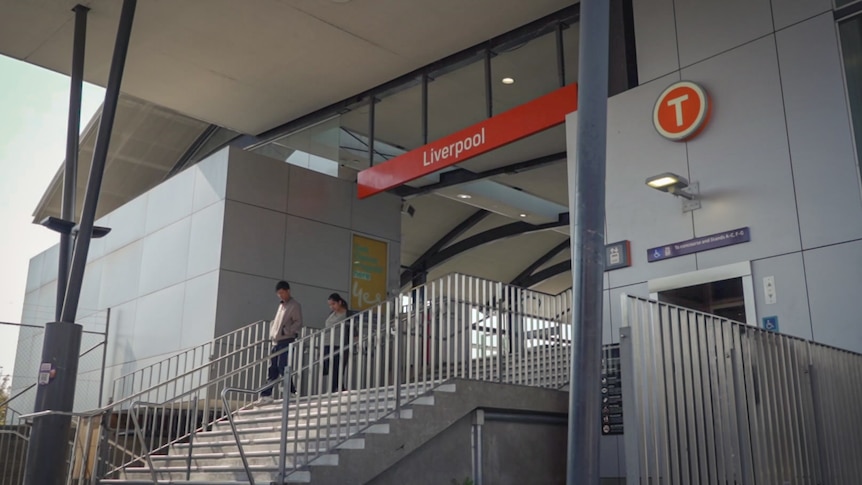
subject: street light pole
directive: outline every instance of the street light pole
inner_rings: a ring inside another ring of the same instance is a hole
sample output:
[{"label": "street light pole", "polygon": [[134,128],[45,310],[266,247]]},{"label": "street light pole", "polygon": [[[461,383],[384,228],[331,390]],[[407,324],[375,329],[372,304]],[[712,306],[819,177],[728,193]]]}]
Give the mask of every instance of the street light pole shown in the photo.
[{"label": "street light pole", "polygon": [[601,425],[600,389],[601,367],[603,282],[604,266],[605,188],[609,41],[609,0],[580,0],[580,34],[577,144],[574,157],[568,157],[569,211],[574,218],[570,227],[573,287],[573,332],[570,377],[567,471],[567,485],[599,485],[599,444]]},{"label": "street light pole", "polygon": [[[124,0],[121,13],[98,134],[94,151],[78,234],[76,238],[63,305],[59,321],[46,323],[36,400],[35,411],[69,412],[73,409],[82,327],[75,322],[89,246],[94,230],[95,215],[117,106],[128,47],[136,6],[136,0]],[[67,460],[68,435],[71,425],[71,417],[67,415],[53,414],[34,419],[29,443],[24,485],[62,485],[65,480],[65,464]]]},{"label": "street light pole", "polygon": [[[79,4],[74,7],[75,17],[75,25],[70,88],[70,100],[67,127],[66,155],[64,165],[64,181],[61,214],[61,219],[72,222],[75,218],[77,175],[80,125],[85,53],[87,15],[89,8]],[[60,232],[58,279],[55,313],[55,321],[60,320],[63,303],[65,297],[72,245],[72,239],[70,234]]]}]

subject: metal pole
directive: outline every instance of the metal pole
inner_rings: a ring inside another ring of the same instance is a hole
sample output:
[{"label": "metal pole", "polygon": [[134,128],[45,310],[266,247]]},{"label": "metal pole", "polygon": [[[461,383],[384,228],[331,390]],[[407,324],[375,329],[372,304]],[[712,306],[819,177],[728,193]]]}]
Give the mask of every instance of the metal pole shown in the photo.
[{"label": "metal pole", "polygon": [[[82,93],[85,53],[87,16],[89,8],[79,4],[72,9],[75,13],[75,21],[70,90],[70,97],[67,127],[66,153],[64,165],[64,180],[61,219],[74,222],[75,216],[77,173]],[[60,321],[62,308],[65,297],[72,244],[71,234],[61,232],[60,237],[58,279],[55,313],[55,320]]]},{"label": "metal pole", "polygon": [[599,485],[600,398],[598,393],[601,373],[602,317],[604,257],[605,192],[609,33],[609,2],[605,0],[582,0],[580,6],[579,100],[576,154],[568,158],[569,208],[575,218],[570,227],[573,287],[573,335],[570,378],[567,472],[567,485]]},{"label": "metal pole", "polygon": [[83,207],[79,233],[77,238],[73,255],[66,295],[61,316],[62,322],[73,322],[76,316],[85,266],[90,243],[111,135],[114,123],[136,5],[136,0],[124,0],[116,40],[101,119],[93,156],[87,189]]},{"label": "metal pole", "polygon": [[[104,105],[83,208],[81,224],[74,251],[60,321],[46,324],[40,372],[40,379],[44,378],[37,391],[35,412],[50,410],[67,412],[73,409],[82,327],[74,323],[78,306],[85,265],[93,228],[97,203],[114,120],[136,4],[136,0],[124,0],[120,19]],[[68,441],[66,440],[71,424],[70,416],[51,415],[35,418],[28,449],[28,456],[24,485],[58,485],[63,483],[65,467],[45,465],[66,463]]]},{"label": "metal pole", "polygon": [[102,401],[103,397],[105,371],[107,347],[109,332],[110,322],[111,308],[107,308],[103,345],[103,353],[101,365],[98,404],[98,408],[103,405]]}]

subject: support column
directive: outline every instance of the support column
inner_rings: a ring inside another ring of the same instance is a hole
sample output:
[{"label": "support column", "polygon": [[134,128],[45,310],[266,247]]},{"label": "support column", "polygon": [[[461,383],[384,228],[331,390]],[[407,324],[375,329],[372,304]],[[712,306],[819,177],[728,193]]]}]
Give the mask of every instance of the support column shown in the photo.
[{"label": "support column", "polygon": [[[66,153],[64,165],[64,182],[61,212],[61,219],[73,222],[75,218],[77,175],[81,111],[84,69],[87,15],[89,8],[79,4],[74,7],[75,17],[75,23],[70,90],[70,100],[67,127],[67,134]],[[60,240],[57,294],[55,312],[55,320],[60,321],[62,308],[65,297],[72,245],[72,236],[68,233],[60,233]]]},{"label": "support column", "polygon": [[604,263],[605,189],[609,36],[609,2],[605,0],[580,0],[579,98],[576,154],[568,158],[569,209],[574,218],[570,228],[573,286],[573,333],[570,380],[567,469],[567,485],[599,485],[600,387],[602,332],[602,302]]},{"label": "support column", "polygon": [[[82,327],[74,323],[78,307],[86,260],[93,231],[95,216],[108,149],[115,116],[136,5],[136,0],[124,0],[116,40],[101,119],[91,167],[78,236],[76,240],[60,321],[46,324],[40,372],[44,369],[46,373],[37,390],[35,411],[46,411],[71,412],[73,408]],[[68,453],[68,436],[72,418],[61,414],[35,418],[30,438],[24,485],[62,485],[65,481],[65,464]]]}]

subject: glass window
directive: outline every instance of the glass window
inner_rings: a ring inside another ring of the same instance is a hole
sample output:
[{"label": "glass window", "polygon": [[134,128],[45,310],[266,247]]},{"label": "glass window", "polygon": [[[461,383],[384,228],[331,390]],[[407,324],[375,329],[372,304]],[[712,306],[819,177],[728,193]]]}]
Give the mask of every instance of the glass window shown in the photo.
[{"label": "glass window", "polygon": [[491,62],[491,81],[493,114],[497,114],[530,101],[559,88],[558,63],[556,30],[525,42],[493,49],[494,56]]},{"label": "glass window", "polygon": [[485,59],[484,54],[470,59],[465,65],[461,65],[454,69],[430,74],[428,89],[428,134],[429,140],[435,140],[486,119],[487,113],[485,91]]},{"label": "glass window", "polygon": [[862,167],[862,14],[839,23],[839,32],[841,41],[850,107],[856,143],[857,156]]},{"label": "glass window", "polygon": [[335,117],[302,130],[280,138],[255,150],[255,152],[274,158],[279,159],[291,164],[333,176],[338,176],[338,160],[339,126],[339,119]]},{"label": "glass window", "polygon": [[860,0],[835,0],[835,4],[836,8],[845,7],[843,6],[849,5],[853,3],[855,3]]},{"label": "glass window", "polygon": [[375,144],[374,142],[375,164],[392,158],[410,150],[424,145],[422,129],[422,83],[420,77],[390,94],[381,95],[375,106],[374,115],[375,121],[374,130]]},{"label": "glass window", "polygon": [[369,150],[370,120],[369,116],[370,106],[370,99],[353,106],[339,117],[339,145],[338,160],[344,166],[358,171],[369,167]]},{"label": "glass window", "polygon": [[567,85],[577,82],[578,78],[579,60],[579,23],[573,23],[570,25],[564,25],[563,36],[563,48],[565,72],[565,81]]}]

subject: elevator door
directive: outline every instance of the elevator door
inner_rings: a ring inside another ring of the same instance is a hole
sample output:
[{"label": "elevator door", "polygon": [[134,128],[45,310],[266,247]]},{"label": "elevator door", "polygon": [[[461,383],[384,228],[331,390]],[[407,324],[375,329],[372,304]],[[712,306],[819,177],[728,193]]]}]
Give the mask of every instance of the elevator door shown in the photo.
[{"label": "elevator door", "polygon": [[728,279],[661,291],[657,294],[660,301],[689,308],[747,324],[743,282],[741,277]]}]

